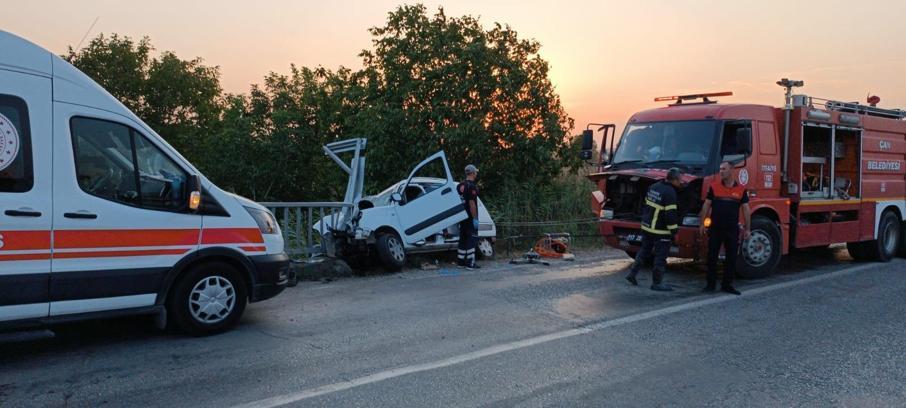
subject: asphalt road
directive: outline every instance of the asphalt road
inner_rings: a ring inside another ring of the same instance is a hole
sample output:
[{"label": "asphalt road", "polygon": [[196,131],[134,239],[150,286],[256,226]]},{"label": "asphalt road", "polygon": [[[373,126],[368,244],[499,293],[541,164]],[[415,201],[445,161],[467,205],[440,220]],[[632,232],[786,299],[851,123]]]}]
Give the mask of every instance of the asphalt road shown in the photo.
[{"label": "asphalt road", "polygon": [[452,267],[322,283],[304,283],[267,302],[251,305],[237,330],[204,339],[157,332],[147,319],[135,318],[76,324],[57,328],[54,338],[0,343],[0,407],[45,406],[319,406],[906,406],[906,260],[877,264],[853,263],[841,247],[790,256],[784,261],[778,274],[766,280],[739,282],[743,296],[700,294],[704,274],[690,262],[672,262],[666,279],[677,291],[662,294],[648,290],[649,276],[643,273],[642,287],[631,287],[622,279],[629,262],[622,253],[607,250],[581,254],[576,262],[541,266],[511,266],[499,261],[477,272]]}]

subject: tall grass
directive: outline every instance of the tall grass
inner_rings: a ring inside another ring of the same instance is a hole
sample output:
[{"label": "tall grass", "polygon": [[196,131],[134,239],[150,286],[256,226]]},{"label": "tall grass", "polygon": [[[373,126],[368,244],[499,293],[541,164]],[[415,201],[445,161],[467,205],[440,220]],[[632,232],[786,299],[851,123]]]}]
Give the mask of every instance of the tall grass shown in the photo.
[{"label": "tall grass", "polygon": [[[591,222],[596,216],[590,208],[591,194],[595,186],[587,177],[589,171],[583,170],[577,173],[565,171],[545,187],[515,182],[502,189],[503,192],[493,196],[482,198],[497,225],[498,251],[503,252],[509,249],[516,255],[528,249],[535,241],[546,233],[570,233],[573,237],[572,246],[589,248],[601,246],[603,241],[599,235],[596,222]],[[558,223],[545,225],[525,225],[525,223],[541,223],[539,222]]]}]

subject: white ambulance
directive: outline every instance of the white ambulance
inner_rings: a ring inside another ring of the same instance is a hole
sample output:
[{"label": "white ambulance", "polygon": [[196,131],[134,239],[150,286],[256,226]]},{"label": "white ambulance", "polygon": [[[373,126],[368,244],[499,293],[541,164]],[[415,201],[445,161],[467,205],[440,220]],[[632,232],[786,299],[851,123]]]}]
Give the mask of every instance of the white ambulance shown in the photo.
[{"label": "white ambulance", "polygon": [[272,214],[262,206],[218,189],[149,127],[90,78],[54,54],[10,33],[0,31],[0,330],[125,314],[156,314],[158,320],[198,336],[224,331],[237,323],[247,303],[272,298],[285,288],[289,263],[281,233]]}]

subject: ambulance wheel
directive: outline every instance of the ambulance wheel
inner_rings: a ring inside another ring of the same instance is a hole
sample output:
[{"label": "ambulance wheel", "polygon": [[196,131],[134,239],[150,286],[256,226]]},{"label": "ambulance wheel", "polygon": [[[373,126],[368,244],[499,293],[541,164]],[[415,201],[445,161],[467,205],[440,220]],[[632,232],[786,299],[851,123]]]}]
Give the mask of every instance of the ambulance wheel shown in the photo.
[{"label": "ambulance wheel", "polygon": [[867,259],[882,262],[889,262],[897,253],[900,245],[900,221],[897,215],[892,211],[885,211],[882,215],[878,227],[877,240],[863,242],[864,254]]},{"label": "ambulance wheel", "polygon": [[[654,258],[653,255],[645,259],[643,266],[646,267],[653,267],[654,262]],[[625,252],[631,259],[635,260],[636,256],[637,256],[637,252],[635,251],[626,250]]]},{"label": "ambulance wheel", "polygon": [[773,220],[763,216],[754,216],[751,221],[750,237],[741,242],[740,254],[737,258],[737,273],[740,277],[754,279],[767,277],[772,274],[779,263],[782,251],[781,246],[781,233],[779,228]]},{"label": "ambulance wheel", "polygon": [[382,234],[377,239],[376,247],[380,260],[387,270],[393,272],[399,271],[405,265],[406,257],[405,249],[401,240],[397,234],[391,232]]},{"label": "ambulance wheel", "polygon": [[495,249],[493,244],[489,238],[483,238],[479,240],[477,247],[477,254],[479,259],[488,260],[494,259],[495,253]]},{"label": "ambulance wheel", "polygon": [[178,329],[195,336],[203,336],[221,333],[235,326],[243,314],[248,298],[246,284],[240,273],[231,265],[221,262],[210,262],[199,265],[190,270],[177,281],[167,301],[168,316]]}]

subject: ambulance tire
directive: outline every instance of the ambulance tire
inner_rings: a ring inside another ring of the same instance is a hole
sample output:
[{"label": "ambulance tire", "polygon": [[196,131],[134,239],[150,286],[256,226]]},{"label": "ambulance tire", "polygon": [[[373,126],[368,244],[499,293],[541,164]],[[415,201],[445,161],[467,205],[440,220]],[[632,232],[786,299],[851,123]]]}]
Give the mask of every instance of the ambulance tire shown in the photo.
[{"label": "ambulance tire", "polygon": [[745,240],[740,243],[740,253],[737,257],[737,275],[742,278],[751,279],[758,279],[767,277],[774,273],[782,254],[781,242],[782,242],[781,232],[777,224],[772,220],[763,216],[754,216],[751,221],[751,235],[749,240]]},{"label": "ambulance tire", "polygon": [[[178,279],[167,301],[168,318],[179,330],[194,336],[205,336],[221,333],[230,329],[236,325],[242,316],[248,300],[246,283],[239,271],[232,266],[223,262],[214,261],[201,264],[193,268]],[[213,302],[203,303],[211,295],[217,299]]]},{"label": "ambulance tire", "polygon": [[901,223],[894,211],[885,211],[882,215],[878,225],[878,230],[877,239],[870,241],[862,242],[865,258],[869,260],[883,262],[888,262],[896,255],[901,244],[900,240],[901,232]]},{"label": "ambulance tire", "polygon": [[400,271],[405,264],[406,258],[405,248],[402,241],[396,233],[388,232],[380,235],[377,240],[376,245],[377,252],[382,263],[387,270],[391,272]]}]

